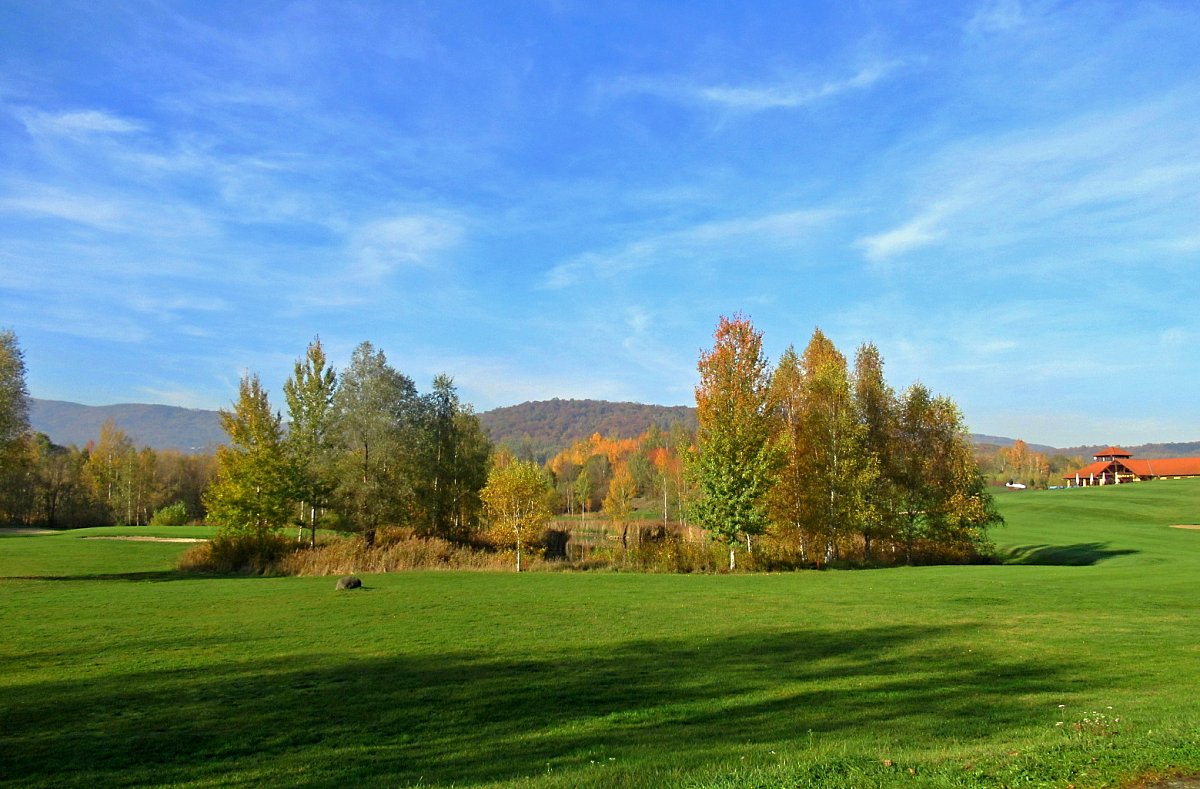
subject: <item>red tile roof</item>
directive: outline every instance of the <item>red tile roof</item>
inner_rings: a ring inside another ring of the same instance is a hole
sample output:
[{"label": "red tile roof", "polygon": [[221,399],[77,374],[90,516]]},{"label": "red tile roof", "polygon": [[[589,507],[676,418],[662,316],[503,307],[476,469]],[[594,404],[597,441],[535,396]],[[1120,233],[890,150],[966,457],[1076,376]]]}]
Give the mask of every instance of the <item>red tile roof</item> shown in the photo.
[{"label": "red tile roof", "polygon": [[1127,458],[1132,456],[1130,453],[1118,447],[1110,446],[1094,453],[1094,457],[1114,457]]},{"label": "red tile roof", "polygon": [[1127,456],[1114,461],[1097,461],[1064,475],[1063,479],[1090,479],[1094,474],[1096,478],[1115,464],[1143,478],[1150,477],[1200,476],[1200,458],[1131,459]]},{"label": "red tile roof", "polygon": [[1200,476],[1200,458],[1166,458],[1164,459],[1141,459],[1137,460],[1127,459],[1121,462],[1140,476]]}]

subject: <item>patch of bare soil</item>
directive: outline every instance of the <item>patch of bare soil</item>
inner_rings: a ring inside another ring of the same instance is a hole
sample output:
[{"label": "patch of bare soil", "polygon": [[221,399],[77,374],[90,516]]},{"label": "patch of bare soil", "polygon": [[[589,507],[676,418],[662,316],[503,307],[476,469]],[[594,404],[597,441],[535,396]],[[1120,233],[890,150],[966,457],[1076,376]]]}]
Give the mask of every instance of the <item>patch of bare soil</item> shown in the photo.
[{"label": "patch of bare soil", "polygon": [[1140,781],[1136,783],[1128,785],[1125,789],[1200,789],[1200,776],[1185,776],[1181,777],[1165,778],[1154,779],[1147,781]]},{"label": "patch of bare soil", "polygon": [[84,539],[135,541],[158,542],[171,543],[192,543],[205,542],[208,540],[201,538],[176,538],[145,536],[86,536],[80,539]]},{"label": "patch of bare soil", "polygon": [[1192,530],[1200,530],[1200,525],[1192,524],[1175,524],[1170,527],[1172,528]]}]

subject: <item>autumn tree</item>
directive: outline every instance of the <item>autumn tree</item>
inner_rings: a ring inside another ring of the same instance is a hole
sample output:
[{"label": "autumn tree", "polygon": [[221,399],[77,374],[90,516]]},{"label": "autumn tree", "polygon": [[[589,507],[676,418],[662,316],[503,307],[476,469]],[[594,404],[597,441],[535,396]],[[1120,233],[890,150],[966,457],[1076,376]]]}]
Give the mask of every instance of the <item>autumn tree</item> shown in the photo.
[{"label": "autumn tree", "polygon": [[762,337],[747,318],[737,315],[731,319],[721,316],[714,337],[714,348],[702,352],[698,365],[700,382],[695,391],[698,423],[697,450],[690,460],[690,472],[699,490],[693,506],[695,517],[713,539],[728,546],[730,570],[735,569],[737,541],[762,533],[768,524],[765,497],[774,479],[775,467],[770,439],[771,425],[768,409],[769,374],[762,348]]},{"label": "autumn tree", "polygon": [[633,501],[636,495],[637,487],[633,474],[628,464],[620,464],[614,473],[610,482],[608,491],[602,503],[603,512],[608,516],[614,528],[620,528],[622,547],[628,548],[628,519],[633,507]]},{"label": "autumn tree", "polygon": [[228,437],[228,444],[218,448],[216,478],[205,494],[209,520],[215,522],[224,534],[259,540],[288,523],[292,509],[293,476],[285,448],[281,415],[272,412],[267,393],[262,387],[257,375],[246,375],[240,382],[238,400],[231,411],[221,410],[219,414],[222,426]]},{"label": "autumn tree", "polygon": [[1051,461],[1046,455],[1030,448],[1024,440],[1017,439],[1011,447],[1003,447],[997,450],[996,469],[1002,481],[1018,481],[1033,486],[1047,486],[1051,471]]},{"label": "autumn tree", "polygon": [[900,534],[907,562],[913,562],[915,544],[921,539],[943,550],[966,552],[986,544],[988,527],[1003,522],[984,487],[959,410],[948,397],[934,397],[924,385],[914,383],[900,398],[895,446],[897,491],[901,509]]},{"label": "autumn tree", "polygon": [[878,472],[867,484],[864,493],[868,516],[859,524],[863,543],[863,559],[870,563],[874,558],[873,550],[877,542],[889,540],[894,535],[896,514],[895,464],[893,444],[896,430],[896,396],[884,377],[882,355],[873,343],[865,343],[857,349],[853,374],[854,398],[857,416],[863,427],[863,444],[868,455],[874,458]]},{"label": "autumn tree", "polygon": [[791,349],[783,356],[772,382],[771,401],[777,427],[776,434],[783,462],[778,481],[770,497],[774,514],[800,536],[802,557],[807,558],[811,542],[817,542],[817,562],[838,559],[845,539],[873,517],[865,492],[877,474],[877,463],[865,448],[865,429],[857,417],[845,358],[818,328],[799,359]]},{"label": "autumn tree", "polygon": [[337,373],[328,365],[319,337],[310,343],[303,358],[295,362],[293,374],[283,385],[288,411],[288,428],[285,445],[295,476],[294,496],[300,509],[299,518],[302,530],[306,520],[310,528],[309,545],[316,546],[317,511],[330,505],[335,483],[333,472],[335,428],[334,400],[337,389]]},{"label": "autumn tree", "polygon": [[490,521],[493,539],[500,545],[514,547],[516,552],[516,571],[521,573],[523,553],[531,542],[539,538],[552,513],[549,503],[550,487],[545,475],[535,462],[513,460],[495,466],[489,474],[487,482],[480,495]]},{"label": "autumn tree", "polygon": [[107,510],[106,522],[110,523],[122,520],[127,524],[132,523],[132,492],[134,485],[133,477],[136,453],[132,440],[116,424],[112,419],[108,419],[101,426],[98,440],[89,446],[85,472],[94,494]]}]

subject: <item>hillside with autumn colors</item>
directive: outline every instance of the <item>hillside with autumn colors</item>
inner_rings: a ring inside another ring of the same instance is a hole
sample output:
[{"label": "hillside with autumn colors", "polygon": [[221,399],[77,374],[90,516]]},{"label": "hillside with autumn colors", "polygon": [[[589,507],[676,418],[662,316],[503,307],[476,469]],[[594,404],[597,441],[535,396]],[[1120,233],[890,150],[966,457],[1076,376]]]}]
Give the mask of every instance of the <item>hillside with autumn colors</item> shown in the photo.
[{"label": "hillside with autumn colors", "polygon": [[695,409],[687,406],[665,406],[626,402],[613,402],[587,399],[581,400],[556,398],[546,401],[529,402],[480,413],[480,421],[494,443],[505,446],[515,453],[545,460],[576,442],[590,438],[593,434],[631,438],[641,435],[654,425],[665,432],[677,423],[692,432],[696,425]]}]

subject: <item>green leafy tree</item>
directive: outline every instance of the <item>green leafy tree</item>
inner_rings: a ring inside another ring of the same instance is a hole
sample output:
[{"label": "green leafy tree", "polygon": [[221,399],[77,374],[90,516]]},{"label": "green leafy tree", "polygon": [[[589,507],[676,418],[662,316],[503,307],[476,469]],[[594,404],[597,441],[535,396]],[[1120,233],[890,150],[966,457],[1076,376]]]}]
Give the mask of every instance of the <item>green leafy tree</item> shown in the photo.
[{"label": "green leafy tree", "polygon": [[573,490],[575,498],[579,503],[582,521],[586,524],[587,518],[587,514],[590,508],[593,492],[593,484],[590,472],[586,464],[580,468],[573,484]]},{"label": "green leafy tree", "polygon": [[416,492],[421,511],[419,521],[423,533],[449,538],[464,538],[474,525],[480,509],[479,492],[486,482],[490,445],[475,413],[461,402],[452,378],[443,374],[434,378],[432,392],[423,399],[420,443],[422,459],[418,466]]},{"label": "green leafy tree", "polygon": [[16,442],[29,432],[28,407],[28,394],[26,384],[26,370],[23,351],[20,347],[15,333],[11,330],[0,331],[0,451],[6,445]]},{"label": "green leafy tree", "polygon": [[309,545],[315,547],[318,510],[329,507],[335,485],[333,469],[335,416],[334,401],[337,389],[337,373],[329,366],[318,336],[308,347],[304,358],[295,363],[293,374],[283,385],[288,411],[288,428],[285,447],[295,473],[295,496],[298,500],[300,524],[308,523],[310,530]]},{"label": "green leafy tree", "polygon": [[28,401],[24,355],[13,330],[0,331],[0,519],[15,522],[23,518],[27,509],[31,482],[28,465],[24,460],[32,449],[29,439]]},{"label": "green leafy tree", "polygon": [[376,531],[381,525],[411,523],[417,504],[415,491],[420,404],[414,382],[389,365],[384,352],[364,341],[355,350],[334,399],[336,413],[338,450],[337,477],[337,496],[343,510],[368,545],[373,544]]},{"label": "green leafy tree", "polygon": [[530,543],[538,539],[553,514],[549,502],[550,486],[543,471],[535,462],[514,460],[494,466],[481,493],[481,497],[491,523],[493,539],[500,545],[516,547],[516,571],[521,573],[523,553]]},{"label": "green leafy tree", "polygon": [[690,459],[690,471],[699,492],[693,506],[695,517],[712,538],[728,546],[730,570],[735,569],[737,541],[762,533],[768,524],[765,497],[774,480],[775,463],[770,442],[771,426],[768,404],[769,373],[762,349],[762,337],[747,318],[736,316],[732,319],[721,316],[714,337],[714,348],[702,353],[698,365],[700,384],[695,390],[698,422],[697,451]]},{"label": "green leafy tree", "polygon": [[232,411],[220,411],[220,420],[229,440],[229,444],[218,448],[216,477],[204,496],[209,520],[218,524],[221,534],[260,539],[287,525],[292,511],[294,479],[284,444],[281,416],[272,412],[267,394],[256,375],[248,375],[241,380],[238,399]]}]

